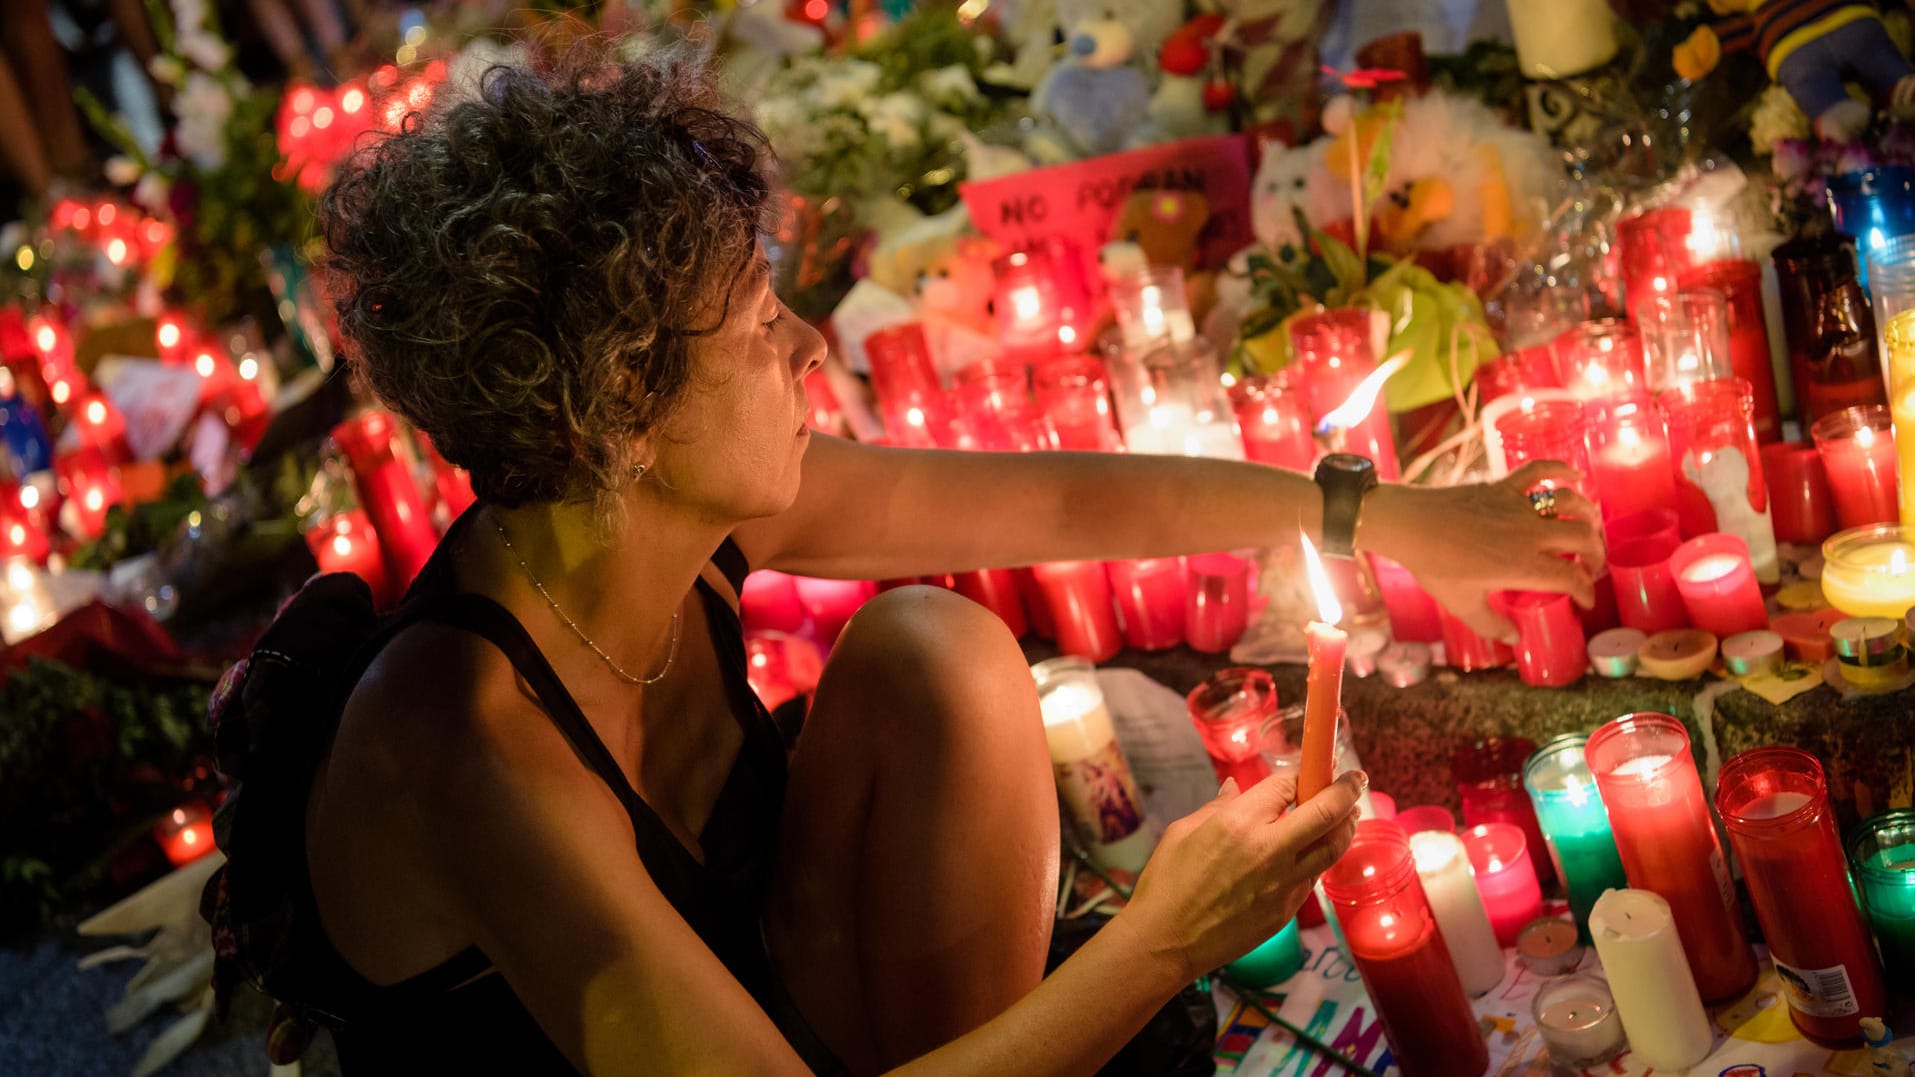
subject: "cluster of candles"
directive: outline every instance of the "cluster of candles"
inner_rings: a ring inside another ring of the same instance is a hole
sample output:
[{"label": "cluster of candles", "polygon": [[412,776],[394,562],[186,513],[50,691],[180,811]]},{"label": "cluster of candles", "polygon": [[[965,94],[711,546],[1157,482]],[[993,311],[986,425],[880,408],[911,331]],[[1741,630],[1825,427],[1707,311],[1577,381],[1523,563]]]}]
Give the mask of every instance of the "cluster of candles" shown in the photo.
[{"label": "cluster of candles", "polygon": [[[113,198],[81,199],[68,197],[56,201],[49,212],[48,226],[56,232],[68,231],[83,244],[97,251],[106,264],[117,269],[142,266],[174,239],[174,226],[165,220],[147,215],[137,207]],[[31,270],[37,257],[32,246],[24,246],[14,253],[14,261],[22,271]]]},{"label": "cluster of candles", "polygon": [[275,120],[276,138],[280,160],[274,171],[278,179],[293,179],[303,188],[317,193],[329,182],[338,164],[350,153],[358,136],[369,131],[397,132],[406,114],[426,110],[448,71],[444,60],[431,60],[409,76],[391,63],[331,87],[298,80],[285,88]]},{"label": "cluster of candles", "polygon": [[308,523],[307,544],[322,572],[350,572],[363,578],[380,604],[395,604],[431,555],[446,527],[476,499],[468,475],[445,461],[422,432],[410,430],[388,412],[372,408],[348,418],[331,431],[330,453],[343,460],[352,480],[350,492],[334,488]]}]

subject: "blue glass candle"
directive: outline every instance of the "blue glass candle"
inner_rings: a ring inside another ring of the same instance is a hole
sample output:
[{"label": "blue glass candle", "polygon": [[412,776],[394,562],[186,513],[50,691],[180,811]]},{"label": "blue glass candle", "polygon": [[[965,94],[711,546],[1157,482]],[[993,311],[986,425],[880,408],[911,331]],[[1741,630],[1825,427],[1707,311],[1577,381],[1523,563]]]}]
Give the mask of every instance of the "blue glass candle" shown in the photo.
[{"label": "blue glass candle", "polygon": [[1278,984],[1288,979],[1301,969],[1305,956],[1302,948],[1299,925],[1294,917],[1277,934],[1225,967],[1225,974],[1233,982],[1252,988],[1263,988]]},{"label": "blue glass candle", "polygon": [[1539,824],[1565,884],[1572,913],[1586,943],[1588,939],[1588,916],[1597,899],[1608,889],[1625,889],[1628,885],[1606,811],[1584,759],[1585,734],[1570,734],[1551,739],[1529,757],[1524,768],[1524,784],[1534,806]]},{"label": "blue glass candle", "polygon": [[1842,174],[1831,178],[1827,188],[1828,204],[1838,231],[1855,238],[1860,256],[1862,285],[1867,286],[1866,260],[1894,238],[1915,233],[1915,168],[1901,165],[1888,165]]}]

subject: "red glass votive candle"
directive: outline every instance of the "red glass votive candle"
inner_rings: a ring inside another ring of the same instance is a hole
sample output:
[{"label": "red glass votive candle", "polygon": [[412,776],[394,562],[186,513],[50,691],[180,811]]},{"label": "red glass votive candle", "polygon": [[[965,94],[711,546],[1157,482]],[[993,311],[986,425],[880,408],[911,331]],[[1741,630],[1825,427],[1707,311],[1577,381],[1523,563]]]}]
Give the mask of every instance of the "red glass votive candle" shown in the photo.
[{"label": "red glass votive candle", "polygon": [[46,506],[42,506],[42,494],[37,486],[0,480],[0,562],[21,555],[44,565],[51,551],[50,537],[51,519]]},{"label": "red glass votive candle", "polygon": [[1506,644],[1480,636],[1465,623],[1439,604],[1438,609],[1442,639],[1447,665],[1466,672],[1500,667],[1510,664],[1514,656],[1513,650]]},{"label": "red glass votive candle", "polygon": [[1275,375],[1251,376],[1239,381],[1230,388],[1230,397],[1249,460],[1302,472],[1310,472],[1316,459],[1317,447],[1312,431],[1314,425],[1308,402],[1292,378],[1281,372]]},{"label": "red glass votive candle", "polygon": [[99,449],[112,463],[123,464],[132,461],[132,454],[126,440],[125,421],[120,412],[104,394],[97,391],[87,391],[75,397],[66,410],[69,424],[80,444]]},{"label": "red glass votive candle", "polygon": [[1180,557],[1110,561],[1106,565],[1120,627],[1126,645],[1132,649],[1148,651],[1169,649],[1183,643],[1187,586],[1184,566]]},{"label": "red glass votive candle", "polygon": [[1606,519],[1603,525],[1606,545],[1612,547],[1634,540],[1645,539],[1667,540],[1669,553],[1681,542],[1678,517],[1672,509],[1654,508]]},{"label": "red glass votive candle", "polygon": [[[1507,466],[1512,472],[1525,464],[1540,460],[1553,460],[1568,464],[1587,479],[1590,471],[1586,439],[1586,423],[1582,404],[1568,401],[1538,400],[1503,415],[1497,421],[1497,430],[1502,443]],[[1576,487],[1587,495],[1589,491],[1580,485]]]},{"label": "red glass votive candle", "polygon": [[1586,322],[1573,327],[1558,336],[1552,345],[1559,380],[1562,386],[1582,401],[1595,401],[1636,394],[1646,390],[1647,384],[1641,340],[1633,326],[1621,319],[1612,318]]},{"label": "red glass votive candle", "polygon": [[1763,446],[1761,451],[1775,538],[1781,542],[1817,545],[1836,529],[1835,502],[1823,459],[1815,446],[1796,442],[1773,442]]},{"label": "red glass votive candle", "polygon": [[803,626],[806,616],[793,576],[773,570],[755,570],[746,575],[740,595],[741,621],[746,631],[796,632]]},{"label": "red glass votive candle", "polygon": [[1667,434],[1662,416],[1646,396],[1637,395],[1596,402],[1586,408],[1590,469],[1605,520],[1654,509],[1673,509],[1676,504],[1676,489]]},{"label": "red glass votive candle", "polygon": [[[1313,425],[1344,404],[1376,367],[1371,345],[1371,313],[1365,309],[1343,308],[1297,318],[1291,322],[1292,345],[1304,395],[1309,404]],[[1369,457],[1375,463],[1378,477],[1386,482],[1401,477],[1388,411],[1380,394],[1369,413],[1341,434],[1344,450]]]},{"label": "red glass votive candle", "polygon": [[777,632],[749,631],[744,635],[747,680],[767,710],[773,710],[795,698],[807,696],[815,689],[823,669],[823,659],[816,645],[808,639]]},{"label": "red glass votive candle", "polygon": [[959,594],[989,609],[1001,619],[1014,637],[1021,638],[1030,630],[1023,599],[1016,574],[1009,569],[987,569],[957,574],[951,577],[950,588]]},{"label": "red glass votive candle", "polygon": [[1567,595],[1538,592],[1521,591],[1507,593],[1506,612],[1518,629],[1519,641],[1515,649],[1515,658],[1519,675],[1525,683],[1535,686],[1563,687],[1579,680],[1587,668],[1588,662],[1583,626],[1573,602]]},{"label": "red glass votive candle", "polygon": [[203,803],[188,803],[171,810],[154,828],[154,837],[169,862],[177,869],[213,851],[216,846],[213,833],[211,813]]},{"label": "red glass votive candle", "polygon": [[339,424],[331,433],[332,440],[345,453],[351,465],[359,503],[367,512],[381,543],[394,591],[402,593],[428,560],[439,539],[426,502],[414,479],[409,447],[401,444],[396,422],[390,414],[377,410],[364,412]]},{"label": "red glass votive candle", "polygon": [[384,605],[395,599],[377,535],[369,516],[361,509],[335,513],[331,518],[307,531],[306,540],[321,573],[347,572],[356,575],[366,582],[376,602]]},{"label": "red glass votive candle", "polygon": [[1670,563],[1671,557],[1681,542],[1672,534],[1626,541],[1610,546],[1608,565],[1621,624],[1650,634],[1690,626],[1688,611]]},{"label": "red glass votive candle", "polygon": [[1677,486],[1677,507],[1686,536],[1716,531],[1738,535],[1747,543],[1759,580],[1774,584],[1780,576],[1762,461],[1753,429],[1751,388],[1737,378],[1689,384],[1658,395],[1658,406],[1664,415]]},{"label": "red glass votive candle", "polygon": [[1693,267],[1694,255],[1689,244],[1694,227],[1692,209],[1681,205],[1655,207],[1627,217],[1617,223],[1618,263],[1629,307],[1633,312],[1649,296],[1676,290],[1681,273]]},{"label": "red glass votive candle", "polygon": [[1729,339],[1729,360],[1734,376],[1749,382],[1753,389],[1754,423],[1758,438],[1764,442],[1776,440],[1781,435],[1780,414],[1762,294],[1763,271],[1759,263],[1744,259],[1718,259],[1690,269],[1677,276],[1680,289],[1707,288],[1723,294],[1727,304]]},{"label": "red glass votive candle", "polygon": [[[1547,848],[1533,805],[1522,783],[1523,766],[1536,749],[1533,741],[1518,737],[1489,737],[1456,747],[1449,762],[1458,787],[1462,824],[1465,828],[1503,822],[1519,828],[1531,849]],[[1555,882],[1554,864],[1546,858],[1532,860],[1532,869],[1543,884]]]},{"label": "red glass votive candle", "polygon": [[928,448],[948,444],[950,415],[921,324],[913,321],[882,328],[867,336],[864,346],[888,445],[911,448]]},{"label": "red glass votive candle", "polygon": [[[1899,521],[1897,451],[1889,407],[1872,405],[1832,411],[1814,422],[1810,432],[1827,474],[1827,481],[1841,530]],[[1827,533],[1804,541],[1819,542]]]},{"label": "red glass votive candle", "polygon": [[1050,450],[1056,445],[1048,424],[1029,395],[1026,368],[985,359],[959,370],[953,394],[954,412],[951,423],[956,447],[975,451],[1026,452]]},{"label": "red glass votive candle", "polygon": [[1187,711],[1203,742],[1219,780],[1236,777],[1239,787],[1246,790],[1272,772],[1259,750],[1264,723],[1278,712],[1278,695],[1269,672],[1251,667],[1233,667],[1217,671],[1187,695]]},{"label": "red glass votive candle", "polygon": [[1117,429],[1109,397],[1108,384],[1102,362],[1090,356],[1064,356],[1049,360],[1036,367],[1033,376],[1033,388],[1038,406],[1053,431],[1057,449],[1066,451],[1123,452],[1123,441]]},{"label": "red glass votive candle", "polygon": [[834,643],[850,619],[863,604],[876,594],[876,586],[869,581],[828,579],[802,576],[791,576],[800,603],[812,621],[816,638],[827,647]]},{"label": "red glass votive candle", "polygon": [[1475,883],[1499,945],[1505,947],[1513,946],[1522,928],[1542,915],[1542,892],[1534,865],[1541,862],[1531,856],[1523,830],[1506,822],[1470,826],[1462,835],[1462,841],[1471,861]]},{"label": "red glass votive candle", "polygon": [[1366,819],[1358,824],[1356,837],[1343,857],[1322,876],[1322,888],[1334,905],[1344,941],[1378,1015],[1403,1077],[1448,1077],[1461,1073],[1481,1073],[1488,1068],[1488,1049],[1419,879],[1406,834],[1393,822]]},{"label": "red glass votive candle", "polygon": [[1123,648],[1123,637],[1116,620],[1109,584],[1102,561],[1071,561],[1036,565],[1031,569],[1055,630],[1057,646],[1061,652],[1099,662],[1106,661]]},{"label": "red glass votive candle", "polygon": [[1371,553],[1369,562],[1389,618],[1393,638],[1399,642],[1437,642],[1443,639],[1442,613],[1434,598],[1418,583],[1408,569],[1391,560]]},{"label": "red glass votive candle", "polygon": [[844,435],[846,423],[842,407],[832,386],[825,368],[821,366],[809,373],[804,379],[807,407],[806,426],[813,430],[840,436]]},{"label": "red glass votive candle", "polygon": [[1394,820],[1406,833],[1414,834],[1428,829],[1452,834],[1456,828],[1455,818],[1447,808],[1434,805],[1423,805],[1400,810]]},{"label": "red glass votive candle", "polygon": [[1478,407],[1501,397],[1541,389],[1560,388],[1550,349],[1547,345],[1537,345],[1506,354],[1479,366],[1473,377],[1478,390]]},{"label": "red glass votive candle", "polygon": [[1186,640],[1192,649],[1205,653],[1226,653],[1246,631],[1250,598],[1250,561],[1231,553],[1214,553],[1186,558],[1187,583],[1184,621]]},{"label": "red glass votive candle", "polygon": [[1811,754],[1792,747],[1768,747],[1740,753],[1722,767],[1715,801],[1739,862],[1762,933],[1779,972],[1791,973],[1792,989],[1783,991],[1794,1024],[1804,1035],[1827,1047],[1858,1045],[1861,1017],[1885,1012],[1887,993],[1869,927],[1856,903],[1849,867],[1829,799],[1823,767]]},{"label": "red glass votive candle", "polygon": [[67,528],[88,539],[98,538],[104,530],[107,511],[122,500],[123,493],[118,470],[98,447],[89,446],[56,455],[53,462],[62,495],[60,522]]},{"label": "red glass votive candle", "polygon": [[1767,628],[1767,609],[1749,559],[1747,546],[1740,537],[1716,532],[1687,541],[1670,555],[1669,567],[1692,624],[1723,639],[1740,632]]},{"label": "red glass votive candle", "polygon": [[1684,726],[1668,714],[1638,713],[1617,718],[1594,731],[1584,751],[1607,813],[1630,887],[1652,891],[1667,900],[1692,974],[1704,1001],[1720,1001],[1738,996],[1754,982],[1758,970],[1735,901],[1735,892],[1710,814]]},{"label": "red glass votive candle", "polygon": [[1001,342],[1010,356],[1025,360],[1083,343],[1072,321],[1074,313],[1065,288],[1061,287],[1060,270],[1050,249],[1038,247],[1001,256],[992,262],[996,280],[993,302]]}]

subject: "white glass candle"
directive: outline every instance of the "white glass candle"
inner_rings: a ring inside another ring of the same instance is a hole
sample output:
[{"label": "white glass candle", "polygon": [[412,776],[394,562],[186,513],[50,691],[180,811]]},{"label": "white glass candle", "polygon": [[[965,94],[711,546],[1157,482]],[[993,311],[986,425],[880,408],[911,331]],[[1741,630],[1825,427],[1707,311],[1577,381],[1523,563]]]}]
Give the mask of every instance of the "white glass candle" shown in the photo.
[{"label": "white glass candle", "polygon": [[1646,1066],[1658,1069],[1683,1070],[1702,1060],[1714,1046],[1713,1033],[1675,927],[1668,902],[1651,891],[1628,889],[1606,891],[1590,913],[1589,929],[1635,1057]]},{"label": "white glass candle", "polygon": [[1484,995],[1502,982],[1506,967],[1503,951],[1497,943],[1471,872],[1470,862],[1460,839],[1453,832],[1423,831],[1411,835],[1409,841],[1419,877],[1465,991],[1473,997]]},{"label": "white glass candle", "polygon": [[1144,822],[1144,808],[1127,762],[1116,739],[1113,723],[1090,663],[1080,658],[1066,657],[1041,662],[1031,668],[1039,689],[1041,713],[1058,788],[1071,816],[1084,835],[1090,855],[1104,866],[1134,872],[1141,870],[1152,849],[1152,837]]}]

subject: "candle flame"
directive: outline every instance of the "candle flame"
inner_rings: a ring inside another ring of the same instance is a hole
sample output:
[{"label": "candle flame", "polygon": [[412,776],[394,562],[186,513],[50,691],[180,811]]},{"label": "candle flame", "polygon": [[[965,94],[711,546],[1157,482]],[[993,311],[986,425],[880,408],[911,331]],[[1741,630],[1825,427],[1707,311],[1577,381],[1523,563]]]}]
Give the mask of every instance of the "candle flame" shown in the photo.
[{"label": "candle flame", "polygon": [[1327,433],[1333,430],[1354,428],[1368,417],[1384,384],[1410,360],[1409,353],[1401,353],[1383,364],[1361,382],[1343,403],[1322,417],[1317,426],[1318,433]]},{"label": "candle flame", "polygon": [[1332,584],[1315,547],[1306,535],[1301,537],[1307,574],[1318,608],[1320,621],[1333,626],[1341,621],[1343,611]]},{"label": "candle flame", "polygon": [[1908,557],[1903,547],[1897,546],[1891,550],[1888,561],[1888,569],[1891,574],[1898,576],[1907,574],[1909,570],[1909,564]]}]

